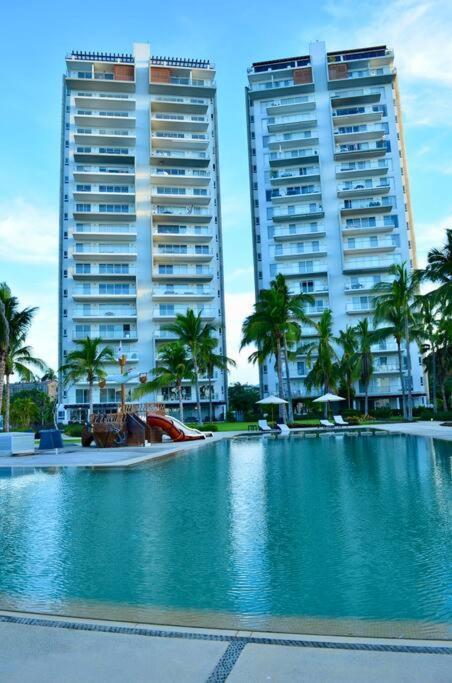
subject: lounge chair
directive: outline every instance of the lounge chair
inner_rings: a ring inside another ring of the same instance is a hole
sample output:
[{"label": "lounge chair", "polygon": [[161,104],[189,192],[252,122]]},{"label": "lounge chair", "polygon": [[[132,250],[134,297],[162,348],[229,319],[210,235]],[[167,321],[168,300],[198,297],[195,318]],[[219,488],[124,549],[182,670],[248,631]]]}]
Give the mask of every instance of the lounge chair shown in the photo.
[{"label": "lounge chair", "polygon": [[320,422],[321,426],[327,428],[334,428],[335,426],[335,424],[331,422],[327,419],[321,419]]},{"label": "lounge chair", "polygon": [[269,425],[268,424],[266,419],[261,419],[263,420],[258,420],[258,426],[260,431],[265,432],[270,432],[272,431]]},{"label": "lounge chair", "polygon": [[337,426],[348,426],[349,424],[348,422],[343,419],[342,415],[333,415],[333,417],[334,421]]},{"label": "lounge chair", "polygon": [[283,436],[284,435],[290,435],[290,428],[285,424],[277,424],[277,428]]}]

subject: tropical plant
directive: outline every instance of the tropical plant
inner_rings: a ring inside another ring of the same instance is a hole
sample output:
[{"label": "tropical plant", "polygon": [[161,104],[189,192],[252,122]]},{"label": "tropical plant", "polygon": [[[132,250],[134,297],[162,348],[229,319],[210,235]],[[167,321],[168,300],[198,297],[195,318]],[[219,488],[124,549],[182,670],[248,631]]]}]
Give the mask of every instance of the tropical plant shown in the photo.
[{"label": "tropical plant", "polygon": [[[326,309],[319,320],[320,321],[312,323],[317,333],[318,339],[305,345],[303,349],[306,354],[306,361],[308,366],[310,366],[310,370],[305,379],[305,386],[309,391],[315,387],[322,389],[324,393],[331,393],[335,390],[338,378],[338,358],[333,345],[334,340],[333,331],[333,317],[331,309]],[[325,417],[327,414],[327,403],[325,403]]]},{"label": "tropical plant", "polygon": [[214,326],[208,323],[202,322],[202,312],[196,314],[192,309],[188,309],[185,314],[177,314],[175,321],[164,326],[164,330],[174,334],[182,345],[186,347],[189,352],[192,363],[195,382],[198,417],[199,423],[203,424],[200,398],[199,379],[202,363],[203,345],[215,330]]},{"label": "tropical plant", "polygon": [[77,382],[84,381],[88,383],[89,416],[93,411],[93,388],[95,380],[103,380],[106,376],[105,365],[117,362],[115,356],[110,346],[102,346],[103,342],[101,338],[93,338],[87,337],[86,339],[74,341],[78,348],[68,353],[65,364],[61,366],[60,371],[63,377],[63,381],[66,386]]},{"label": "tropical plant", "polygon": [[218,339],[213,337],[207,336],[202,344],[201,357],[201,365],[203,370],[207,373],[209,393],[209,422],[213,422],[213,377],[215,369],[218,369],[222,371],[227,371],[229,366],[235,367],[236,365],[234,360],[216,352],[215,350],[218,345]]},{"label": "tropical plant", "polygon": [[449,404],[446,387],[451,384],[452,378],[452,319],[448,317],[444,317],[439,320],[436,336],[437,356],[437,378],[441,393],[444,411],[448,410]]},{"label": "tropical plant", "polygon": [[37,308],[26,307],[20,310],[18,299],[12,295],[10,288],[4,283],[0,283],[0,407],[2,404],[4,379],[7,359],[11,345],[18,339],[25,338]]},{"label": "tropical plant", "polygon": [[29,430],[32,426],[39,418],[39,411],[34,401],[29,397],[16,397],[11,404],[11,420],[14,425],[21,429]]},{"label": "tropical plant", "polygon": [[31,347],[25,344],[25,337],[19,337],[11,340],[5,366],[5,394],[4,398],[5,412],[4,429],[7,433],[10,428],[10,404],[11,400],[10,389],[10,379],[11,375],[16,374],[21,381],[33,382],[36,378],[31,367],[41,371],[45,371],[47,367],[44,361],[37,357],[33,356]]},{"label": "tropical plant", "polygon": [[438,283],[439,287],[428,294],[434,304],[441,304],[444,315],[452,315],[452,229],[446,229],[446,242],[442,249],[434,248],[428,252],[427,261],[427,267],[421,273],[422,279],[427,279],[434,283]]},{"label": "tropical plant", "polygon": [[243,415],[245,419],[249,419],[249,416],[257,417],[256,404],[260,397],[259,387],[237,382],[228,386],[228,401],[230,410]]},{"label": "tropical plant", "polygon": [[55,371],[51,368],[47,366],[45,373],[41,377],[41,381],[53,381],[57,380],[57,375]]},{"label": "tropical plant", "polygon": [[342,347],[342,355],[339,362],[339,374],[341,383],[345,389],[347,400],[347,406],[350,410],[351,406],[353,386],[358,377],[357,333],[355,327],[346,326],[345,330],[341,330],[336,338],[336,342]]},{"label": "tropical plant", "polygon": [[174,386],[177,393],[179,404],[179,417],[182,422],[184,419],[183,396],[183,384],[184,380],[193,380],[193,363],[188,354],[186,347],[180,342],[173,342],[162,345],[159,349],[158,352],[157,364],[153,372],[153,379],[139,386],[134,390],[133,394],[135,398],[140,398],[158,389]]},{"label": "tropical plant", "polygon": [[431,391],[431,398],[434,413],[437,413],[437,354],[438,332],[439,312],[438,308],[428,295],[418,295],[415,301],[416,309],[415,324],[413,332],[416,339],[420,344],[421,351],[424,353],[430,352],[430,374],[429,388]]},{"label": "tropical plant", "polygon": [[[376,324],[387,321],[389,325],[387,332],[389,337],[392,331],[397,344],[398,335],[402,334],[406,347],[406,359],[407,381],[406,394],[407,398],[406,415],[408,421],[412,419],[413,402],[412,397],[412,373],[410,348],[411,338],[411,330],[415,323],[415,311],[414,302],[418,292],[418,278],[408,271],[406,263],[394,264],[388,269],[388,274],[394,278],[389,282],[380,282],[374,288],[374,317]],[[403,391],[403,373],[400,364],[400,353],[399,355],[399,364]]]},{"label": "tropical plant", "polygon": [[381,339],[381,335],[378,330],[372,330],[370,326],[368,318],[364,318],[358,322],[355,328],[358,341],[358,348],[357,369],[359,378],[364,387],[365,400],[364,407],[364,414],[368,415],[369,411],[368,398],[369,386],[374,370],[372,346]]},{"label": "tropical plant", "polygon": [[[270,284],[270,288],[261,290],[254,306],[254,313],[247,317],[243,323],[241,348],[250,344],[256,344],[258,349],[249,356],[250,362],[262,364],[272,355],[275,359],[275,365],[278,378],[278,390],[280,398],[285,399],[282,365],[284,359],[286,378],[287,395],[289,407],[289,420],[293,422],[291,389],[290,383],[289,358],[294,356],[289,349],[299,342],[301,338],[301,331],[300,322],[311,323],[304,310],[307,303],[313,303],[313,297],[308,294],[301,293],[294,295],[290,293],[283,276],[279,274]],[[286,421],[286,411],[285,404],[281,404],[280,408],[282,417]]]}]

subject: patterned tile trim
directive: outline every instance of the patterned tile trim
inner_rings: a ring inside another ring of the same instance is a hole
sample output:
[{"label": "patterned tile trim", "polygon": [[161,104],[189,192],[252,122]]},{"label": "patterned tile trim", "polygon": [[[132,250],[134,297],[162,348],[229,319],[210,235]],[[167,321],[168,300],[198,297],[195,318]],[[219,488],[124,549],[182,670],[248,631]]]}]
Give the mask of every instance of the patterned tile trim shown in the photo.
[{"label": "patterned tile trim", "polygon": [[247,639],[245,638],[241,639],[237,638],[231,642],[230,642],[225,652],[218,662],[206,683],[224,683],[231,672],[244,648],[247,643]]},{"label": "patterned tile trim", "polygon": [[[118,625],[114,626],[101,623],[64,621],[33,617],[24,617],[0,614],[0,623],[10,623],[77,630],[103,632],[154,637],[166,637],[197,640],[221,641],[241,645],[241,650],[246,644],[280,645],[296,647],[301,647],[364,651],[391,652],[426,654],[439,654],[452,655],[452,646],[432,646],[406,645],[391,643],[356,643],[290,639],[262,637],[258,636],[250,637],[244,637],[221,634],[202,633],[186,631],[176,631],[164,630],[135,626],[131,627]],[[228,652],[228,648],[223,656]]]}]

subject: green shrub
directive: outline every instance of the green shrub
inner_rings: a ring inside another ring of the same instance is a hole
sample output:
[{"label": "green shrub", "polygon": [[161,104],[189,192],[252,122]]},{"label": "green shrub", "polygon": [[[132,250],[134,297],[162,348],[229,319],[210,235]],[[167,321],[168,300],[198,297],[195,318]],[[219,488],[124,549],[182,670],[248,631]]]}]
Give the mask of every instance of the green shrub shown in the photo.
[{"label": "green shrub", "polygon": [[362,414],[359,410],[355,409],[344,408],[342,411],[342,414],[344,418],[351,417],[357,417]]},{"label": "green shrub", "polygon": [[400,416],[400,410],[395,410],[389,407],[382,407],[380,408],[376,408],[371,411],[370,415],[377,419],[387,419],[393,416]]},{"label": "green shrub", "polygon": [[74,423],[67,425],[64,431],[64,434],[68,436],[75,437],[81,437],[83,429],[83,424],[77,423]]},{"label": "green shrub", "polygon": [[188,423],[187,426],[193,429],[197,429],[200,431],[205,431],[218,432],[218,427],[216,424],[206,423],[202,425],[195,423]]}]

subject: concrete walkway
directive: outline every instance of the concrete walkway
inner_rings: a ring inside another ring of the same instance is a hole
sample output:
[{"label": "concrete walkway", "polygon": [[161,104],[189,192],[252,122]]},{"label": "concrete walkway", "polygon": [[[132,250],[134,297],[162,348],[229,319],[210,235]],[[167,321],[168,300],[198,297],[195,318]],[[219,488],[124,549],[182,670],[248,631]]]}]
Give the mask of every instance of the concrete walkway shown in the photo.
[{"label": "concrete walkway", "polygon": [[0,616],[0,680],[11,683],[121,683],[132,681],[136,683],[237,683],[271,682],[336,683],[451,683],[452,649],[446,642],[365,639],[329,637],[300,636],[192,629],[157,627],[147,625],[49,618],[2,612]]},{"label": "concrete walkway", "polygon": [[381,429],[393,433],[401,433],[419,436],[423,436],[447,440],[452,440],[452,427],[441,426],[441,422],[435,421],[418,421],[420,422],[408,423],[399,423],[375,425],[375,428]]}]

